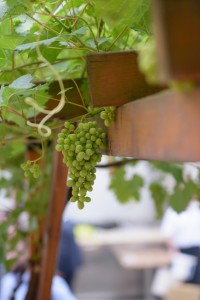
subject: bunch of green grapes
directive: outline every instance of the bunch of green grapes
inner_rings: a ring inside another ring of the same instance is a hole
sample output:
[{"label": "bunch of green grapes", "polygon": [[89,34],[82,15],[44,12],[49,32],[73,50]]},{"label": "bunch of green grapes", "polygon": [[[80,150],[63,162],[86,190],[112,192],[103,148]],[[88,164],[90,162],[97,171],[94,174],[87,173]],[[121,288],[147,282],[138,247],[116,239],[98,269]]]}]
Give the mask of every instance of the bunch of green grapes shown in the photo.
[{"label": "bunch of green grapes", "polygon": [[37,178],[41,175],[41,171],[39,166],[35,161],[31,161],[29,160],[21,164],[21,167],[24,172],[25,177],[34,176],[32,177]]},{"label": "bunch of green grapes", "polygon": [[101,128],[97,128],[97,122],[91,121],[87,123],[79,123],[76,129],[75,126],[69,122],[65,122],[65,128],[59,133],[56,148],[58,151],[62,151],[63,155],[63,161],[69,169],[69,176],[70,178],[67,183],[67,187],[72,187],[72,197],[69,199],[73,202],[77,201],[79,209],[83,209],[85,202],[89,202],[92,200],[87,195],[88,191],[92,191],[95,178],[96,169],[95,167],[97,162],[100,162],[102,157],[101,150],[105,145],[104,141],[106,135]]},{"label": "bunch of green grapes", "polygon": [[113,123],[115,115],[115,107],[111,106],[112,107],[106,107],[103,109],[105,110],[100,113],[100,118],[104,120],[104,123],[106,127],[108,127]]}]

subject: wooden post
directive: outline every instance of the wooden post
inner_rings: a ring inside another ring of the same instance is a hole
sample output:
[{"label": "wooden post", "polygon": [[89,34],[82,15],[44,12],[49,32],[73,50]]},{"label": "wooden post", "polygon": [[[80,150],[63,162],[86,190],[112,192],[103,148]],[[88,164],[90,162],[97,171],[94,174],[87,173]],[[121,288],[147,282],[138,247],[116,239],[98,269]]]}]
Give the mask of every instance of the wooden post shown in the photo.
[{"label": "wooden post", "polygon": [[167,84],[171,79],[186,80],[195,80],[199,81],[200,77],[200,32],[200,4],[199,0],[152,0],[153,24],[154,34],[156,39],[159,74],[161,82]]},{"label": "wooden post", "polygon": [[67,178],[67,170],[66,166],[62,163],[62,153],[56,151],[54,152],[53,173],[52,183],[49,207],[49,211],[48,211],[46,228],[44,237],[41,270],[40,278],[38,295],[37,300],[48,300],[50,299],[52,280],[53,276],[55,273],[57,257],[57,251],[59,243],[61,224],[64,206],[65,206],[67,194],[66,182]]}]

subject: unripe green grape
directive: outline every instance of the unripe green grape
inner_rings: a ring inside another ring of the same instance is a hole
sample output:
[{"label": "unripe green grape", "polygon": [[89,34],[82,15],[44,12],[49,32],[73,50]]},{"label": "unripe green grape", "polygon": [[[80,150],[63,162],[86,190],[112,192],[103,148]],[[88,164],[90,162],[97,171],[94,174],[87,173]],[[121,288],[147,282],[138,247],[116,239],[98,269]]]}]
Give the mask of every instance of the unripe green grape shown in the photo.
[{"label": "unripe green grape", "polygon": [[63,150],[63,147],[59,144],[56,145],[56,150],[59,151],[59,152]]},{"label": "unripe green grape", "polygon": [[96,138],[93,134],[90,139],[90,140],[94,142],[95,140],[96,142]]},{"label": "unripe green grape", "polygon": [[29,171],[25,171],[24,173],[25,177],[29,177],[30,174]]},{"label": "unripe green grape", "polygon": [[92,143],[87,143],[85,147],[87,148],[85,149],[92,149],[93,147]]},{"label": "unripe green grape", "polygon": [[91,200],[91,198],[89,197],[85,197],[85,202],[90,202]]},{"label": "unripe green grape", "polygon": [[64,124],[65,127],[68,128],[70,127],[71,123],[68,121],[67,120]]},{"label": "unripe green grape", "polygon": [[70,144],[70,140],[67,138],[64,139],[64,144]]},{"label": "unripe green grape", "polygon": [[73,196],[70,198],[71,203],[72,202],[76,202],[78,200],[77,197]]},{"label": "unripe green grape", "polygon": [[80,140],[80,141],[82,144],[86,143],[86,138],[85,137],[81,137]]},{"label": "unripe green grape", "polygon": [[59,144],[63,144],[64,142],[64,138],[58,138],[57,143]]},{"label": "unripe green grape", "polygon": [[86,170],[90,168],[91,166],[90,162],[87,162],[86,160],[84,167]]},{"label": "unripe green grape", "polygon": [[87,175],[87,171],[83,169],[83,170],[80,171],[80,175],[81,177],[85,177]]},{"label": "unripe green grape", "polygon": [[59,135],[59,141],[61,144],[61,150],[63,154],[65,163],[66,163],[69,169],[69,174],[70,180],[68,180],[69,184],[72,188],[72,194],[74,198],[71,199],[78,202],[78,206],[81,210],[84,206],[84,202],[88,202],[92,199],[86,197],[87,191],[92,191],[92,186],[94,183],[95,177],[96,168],[95,170],[96,163],[101,157],[101,152],[100,148],[104,145],[102,140],[106,137],[103,133],[102,129],[97,127],[97,122],[93,121],[95,122],[80,123],[76,129],[69,124],[66,124],[68,128],[61,132],[62,135]]},{"label": "unripe green grape", "polygon": [[92,127],[93,128],[90,128],[89,132],[91,135],[95,135],[96,133],[96,129]]},{"label": "unripe green grape", "polygon": [[79,198],[79,202],[80,201],[84,203],[85,199],[85,196],[80,196]]},{"label": "unripe green grape", "polygon": [[84,148],[80,145],[77,145],[76,148],[76,153],[78,153],[82,151],[83,149]]},{"label": "unripe green grape", "polygon": [[89,191],[91,188],[91,184],[89,182],[85,182],[84,187],[85,189]]},{"label": "unripe green grape", "polygon": [[76,139],[76,135],[73,133],[69,135],[70,142],[71,141],[75,141]]},{"label": "unripe green grape", "polygon": [[84,123],[82,127],[83,127],[83,130],[88,131],[90,126],[89,125],[88,123]]},{"label": "unripe green grape", "polygon": [[77,187],[81,187],[81,183],[80,182],[76,182],[75,185]]},{"label": "unripe green grape", "polygon": [[100,118],[105,120],[107,117],[107,113],[104,111],[103,110],[100,114]]},{"label": "unripe green grape", "polygon": [[79,209],[83,209],[84,207],[84,202],[78,201],[78,207]]},{"label": "unripe green grape", "polygon": [[72,180],[68,180],[67,182],[67,186],[70,187],[72,187],[74,185],[74,181]]},{"label": "unripe green grape", "polygon": [[109,127],[111,125],[111,121],[108,119],[107,118],[104,122],[105,126]]},{"label": "unripe green grape", "polygon": [[79,177],[78,179],[78,183],[79,181],[82,185],[84,183],[85,179],[83,177]]},{"label": "unripe green grape", "polygon": [[78,194],[78,191],[73,189],[72,192],[73,197],[74,196],[78,196],[79,192]]},{"label": "unripe green grape", "polygon": [[102,144],[102,140],[99,138],[96,139],[96,144],[100,146]]},{"label": "unripe green grape", "polygon": [[78,160],[79,162],[83,160],[85,155],[85,153],[83,152],[79,152],[76,158],[77,158],[77,162]]},{"label": "unripe green grape", "polygon": [[70,130],[71,132],[75,130],[75,126],[72,124],[70,124],[69,128],[69,132]]},{"label": "unripe green grape", "polygon": [[78,163],[77,160],[73,160],[72,162],[72,166],[75,167],[77,167]]},{"label": "unripe green grape", "polygon": [[73,144],[70,145],[70,150],[73,151],[75,150],[75,145]]},{"label": "unripe green grape", "polygon": [[27,167],[26,163],[22,163],[21,166],[22,170],[24,170],[24,172],[27,168]]},{"label": "unripe green grape", "polygon": [[80,188],[80,196],[85,196],[87,192],[88,191],[84,188]]},{"label": "unripe green grape", "polygon": [[39,174],[37,173],[33,173],[33,176],[36,180],[39,176]]},{"label": "unripe green grape", "polygon": [[90,156],[93,155],[94,151],[90,149],[86,149],[86,155]]}]

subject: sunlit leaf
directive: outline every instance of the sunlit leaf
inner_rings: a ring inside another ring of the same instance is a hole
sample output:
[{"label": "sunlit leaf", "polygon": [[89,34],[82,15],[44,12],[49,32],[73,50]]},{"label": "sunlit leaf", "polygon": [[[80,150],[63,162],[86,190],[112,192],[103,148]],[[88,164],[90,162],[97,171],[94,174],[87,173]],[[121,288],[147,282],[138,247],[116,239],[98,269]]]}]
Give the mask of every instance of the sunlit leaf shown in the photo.
[{"label": "sunlit leaf", "polygon": [[32,88],[35,84],[34,85],[31,81],[33,80],[33,76],[29,74],[25,75],[24,75],[18,78],[9,85],[10,88],[17,89],[27,89]]},{"label": "sunlit leaf", "polygon": [[6,3],[7,2],[2,1],[1,3],[0,1],[0,19],[2,19],[7,12],[8,12],[10,8],[9,7]]},{"label": "sunlit leaf", "polygon": [[4,36],[6,35],[2,36],[1,34],[0,39],[0,49],[8,49],[13,50],[24,41],[24,37],[17,35],[12,35]]}]

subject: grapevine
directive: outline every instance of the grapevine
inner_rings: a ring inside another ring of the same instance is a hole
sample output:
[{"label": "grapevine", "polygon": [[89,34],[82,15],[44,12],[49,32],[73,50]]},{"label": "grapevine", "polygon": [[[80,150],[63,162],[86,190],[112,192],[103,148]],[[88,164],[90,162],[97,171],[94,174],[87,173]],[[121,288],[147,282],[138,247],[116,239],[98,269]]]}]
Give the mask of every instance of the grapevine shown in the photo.
[{"label": "grapevine", "polygon": [[104,125],[107,127],[109,127],[112,123],[114,121],[115,111],[115,107],[111,106],[112,107],[105,107],[103,111],[100,114],[100,118],[104,120]]},{"label": "grapevine", "polygon": [[34,161],[31,161],[29,160],[21,164],[21,167],[24,172],[25,177],[33,176],[34,178],[38,178],[40,176],[41,172],[39,165]]},{"label": "grapevine", "polygon": [[56,149],[63,153],[63,161],[69,169],[69,178],[70,178],[67,182],[67,186],[72,188],[72,196],[69,200],[73,202],[77,202],[79,209],[83,209],[85,202],[90,202],[91,198],[87,196],[87,192],[91,192],[93,190],[93,186],[96,176],[96,171],[95,167],[97,162],[100,162],[102,156],[101,151],[105,146],[105,139],[106,135],[101,128],[97,126],[97,121],[91,121],[86,123],[80,122],[75,129],[75,126],[69,122],[65,122],[65,128],[59,133],[58,138]]}]

